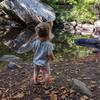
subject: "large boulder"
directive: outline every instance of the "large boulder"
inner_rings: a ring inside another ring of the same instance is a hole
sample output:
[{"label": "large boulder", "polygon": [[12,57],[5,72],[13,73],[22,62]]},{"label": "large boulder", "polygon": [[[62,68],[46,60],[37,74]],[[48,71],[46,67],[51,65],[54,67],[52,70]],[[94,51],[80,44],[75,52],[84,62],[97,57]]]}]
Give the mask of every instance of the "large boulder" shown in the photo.
[{"label": "large boulder", "polygon": [[56,17],[55,18],[55,14],[52,8],[49,6],[45,4],[44,4],[38,0],[5,0],[1,2],[0,5],[0,6],[4,12],[10,16],[12,20],[16,20],[18,23],[25,24],[33,23],[35,27],[38,23],[39,23],[43,21],[54,21]]},{"label": "large boulder", "polygon": [[22,61],[22,59],[14,55],[4,55],[0,56],[0,61],[5,62],[9,62],[20,63],[18,62]]},{"label": "large boulder", "polygon": [[3,38],[3,42],[4,44],[18,53],[25,53],[27,50],[27,52],[32,48],[30,47],[31,45],[30,46],[31,42],[30,43],[31,39],[33,39],[35,35],[35,33],[28,29],[21,30],[19,29],[13,28],[5,32],[6,34]]},{"label": "large boulder", "polygon": [[84,94],[88,96],[92,96],[92,92],[88,89],[87,85],[81,81],[73,78],[74,79],[69,80],[69,84],[73,90],[77,90],[75,91],[82,93],[80,94]]}]

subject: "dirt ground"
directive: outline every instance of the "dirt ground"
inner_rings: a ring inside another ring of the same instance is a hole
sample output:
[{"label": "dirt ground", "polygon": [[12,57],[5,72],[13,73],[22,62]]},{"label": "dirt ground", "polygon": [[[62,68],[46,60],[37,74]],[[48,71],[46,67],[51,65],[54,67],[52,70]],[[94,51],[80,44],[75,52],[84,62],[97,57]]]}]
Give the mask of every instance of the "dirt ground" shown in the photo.
[{"label": "dirt ground", "polygon": [[[86,57],[83,59],[77,59],[69,58],[65,58],[64,61],[60,61],[59,63],[55,63],[51,65],[53,79],[56,79],[52,81],[48,87],[44,87],[44,85],[42,84],[34,85],[30,80],[32,74],[33,68],[29,64],[25,64],[19,65],[21,66],[17,68],[12,70],[7,68],[6,66],[2,69],[0,71],[0,100],[100,100],[100,57],[98,56],[92,55],[88,57]],[[93,97],[89,97],[71,89],[71,87],[68,87],[67,80],[68,79],[70,79],[73,78],[80,80],[86,84],[88,88],[92,91],[93,95]]]}]

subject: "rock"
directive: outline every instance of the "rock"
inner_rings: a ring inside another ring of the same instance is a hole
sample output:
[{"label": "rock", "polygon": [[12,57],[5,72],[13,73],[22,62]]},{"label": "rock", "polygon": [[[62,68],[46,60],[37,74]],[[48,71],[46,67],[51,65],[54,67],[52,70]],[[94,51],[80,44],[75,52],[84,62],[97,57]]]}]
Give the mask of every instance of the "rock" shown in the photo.
[{"label": "rock", "polygon": [[69,30],[70,27],[70,23],[69,22],[65,22],[64,25],[65,30]]},{"label": "rock", "polygon": [[93,35],[93,32],[86,31],[82,31],[81,34],[82,35],[86,36],[87,35]]},{"label": "rock", "polygon": [[81,34],[81,30],[83,29],[77,29],[75,33],[80,34]]},{"label": "rock", "polygon": [[[28,29],[22,30],[16,29],[16,31],[15,33],[13,29],[12,29],[7,31],[5,36],[3,37],[4,39],[3,40],[4,42],[3,43],[10,48],[14,50],[15,50],[15,52],[19,53],[23,53],[27,52],[31,50],[30,46],[31,46],[29,42],[31,38],[33,38],[34,35],[32,31]],[[10,35],[8,34],[11,33]]]},{"label": "rock", "polygon": [[72,30],[68,31],[73,34],[75,34],[75,30],[74,29]]},{"label": "rock", "polygon": [[39,23],[43,21],[54,21],[56,17],[55,18],[55,14],[52,8],[49,6],[45,4],[45,5],[41,2],[38,0],[5,0],[1,2],[0,5],[0,6],[4,12],[8,15],[9,15],[10,18],[18,22],[18,23],[25,24],[33,23],[35,26]]},{"label": "rock", "polygon": [[98,20],[94,22],[94,26],[96,27],[100,27],[100,20]]},{"label": "rock", "polygon": [[81,23],[77,23],[77,26],[81,28],[82,28],[82,24]]},{"label": "rock", "polygon": [[70,23],[75,27],[77,24],[77,22],[75,21],[71,22]]},{"label": "rock", "polygon": [[83,24],[82,26],[83,30],[87,30],[93,32],[94,26],[95,25],[89,24]]},{"label": "rock", "polygon": [[65,22],[64,25],[64,29],[69,32],[73,34],[75,33],[74,25],[75,23],[74,22],[70,23],[71,22]]},{"label": "rock", "polygon": [[4,56],[0,56],[0,61],[7,62],[16,62],[14,63],[22,61],[22,59],[18,57],[17,57],[14,55],[2,55]]},{"label": "rock", "polygon": [[82,30],[81,34],[84,35],[92,35],[93,34],[94,26],[95,25],[89,24],[83,24],[82,26]]},{"label": "rock", "polygon": [[8,69],[16,69],[17,67],[17,65],[13,62],[9,62],[9,64],[7,66]]},{"label": "rock", "polygon": [[69,32],[73,34],[75,34],[75,32],[74,27],[70,27],[70,31]]},{"label": "rock", "polygon": [[77,90],[75,91],[79,92],[88,96],[92,96],[92,95],[91,91],[87,88],[86,84],[82,82],[79,80],[75,79],[71,79],[70,81],[69,79],[69,84],[73,90]]},{"label": "rock", "polygon": [[19,48],[17,48],[19,49],[15,51],[19,54],[20,54],[28,52],[32,50],[32,43],[33,41],[29,42],[28,42],[24,44]]},{"label": "rock", "polygon": [[80,34],[82,30],[82,24],[77,24],[76,28],[75,26],[76,33]]},{"label": "rock", "polygon": [[97,37],[99,37],[100,39],[100,20],[98,20],[94,23],[95,31],[94,36]]}]

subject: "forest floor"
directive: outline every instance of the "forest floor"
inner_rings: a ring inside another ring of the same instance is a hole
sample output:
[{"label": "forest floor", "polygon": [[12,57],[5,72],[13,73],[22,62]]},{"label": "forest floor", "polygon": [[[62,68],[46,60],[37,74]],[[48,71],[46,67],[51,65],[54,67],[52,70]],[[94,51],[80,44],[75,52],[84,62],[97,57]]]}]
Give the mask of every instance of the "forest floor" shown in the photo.
[{"label": "forest floor", "polygon": [[[19,65],[21,66],[13,70],[7,68],[6,66],[0,70],[0,100],[100,100],[100,57],[98,57],[98,59],[94,54],[83,59],[75,59],[69,58],[71,59],[65,58],[64,61],[60,61],[59,63],[55,63],[51,65],[52,70],[52,74],[53,78],[51,78],[52,80],[48,88],[45,88],[43,84],[34,85],[30,80],[30,79],[32,75],[33,68],[29,64]],[[68,79],[70,79],[73,78],[80,80],[86,84],[88,88],[92,91],[93,95],[93,97],[89,97],[80,93],[80,92],[75,91],[68,87],[67,80]],[[97,58],[97,60],[95,59]]]}]

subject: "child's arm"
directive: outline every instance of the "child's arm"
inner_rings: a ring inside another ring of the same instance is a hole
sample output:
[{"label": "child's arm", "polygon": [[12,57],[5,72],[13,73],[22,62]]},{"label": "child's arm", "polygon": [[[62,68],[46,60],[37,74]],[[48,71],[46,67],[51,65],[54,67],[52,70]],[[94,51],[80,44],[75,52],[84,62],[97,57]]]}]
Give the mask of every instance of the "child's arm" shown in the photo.
[{"label": "child's arm", "polygon": [[49,60],[54,60],[55,57],[53,53],[54,47],[53,49],[53,44],[51,42],[48,47],[48,55],[47,55]]},{"label": "child's arm", "polygon": [[55,58],[54,53],[53,55],[53,51],[52,53],[48,55],[49,60],[54,60]]}]

